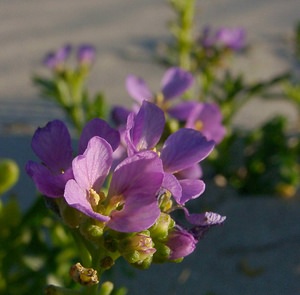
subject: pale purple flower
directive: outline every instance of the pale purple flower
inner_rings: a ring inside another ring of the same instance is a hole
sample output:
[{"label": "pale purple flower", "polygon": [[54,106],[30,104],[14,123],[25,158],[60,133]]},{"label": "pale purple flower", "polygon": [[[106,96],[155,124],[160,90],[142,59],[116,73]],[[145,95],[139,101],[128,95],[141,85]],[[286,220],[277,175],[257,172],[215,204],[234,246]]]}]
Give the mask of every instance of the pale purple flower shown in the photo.
[{"label": "pale purple flower", "polygon": [[161,90],[157,93],[153,93],[150,89],[145,81],[141,78],[133,75],[129,75],[126,80],[126,87],[128,92],[132,98],[136,100],[141,105],[144,99],[155,103],[159,106],[165,111],[167,111],[169,107],[169,101],[179,97],[191,87],[194,81],[192,74],[178,67],[172,67],[167,70],[163,76],[161,83]]},{"label": "pale purple flower", "polygon": [[[197,164],[209,155],[214,146],[214,141],[208,141],[199,131],[187,128],[182,128],[172,134],[167,138],[159,152],[163,165],[165,173],[162,187],[170,191],[177,202],[182,205],[189,200],[197,197],[205,190],[205,185],[203,181],[195,178],[182,179],[181,177],[177,179],[176,174],[189,168],[194,170],[193,166]],[[132,113],[128,117],[126,136],[128,154],[131,155],[144,150],[149,150],[154,149],[161,137],[164,129],[165,120],[163,111],[155,105],[149,102],[144,101],[139,112],[136,115]]]},{"label": "pale purple flower", "polygon": [[74,159],[72,165],[74,175],[74,179],[69,180],[66,185],[64,197],[69,205],[77,209],[90,217],[105,223],[109,227],[117,231],[126,232],[136,232],[144,230],[154,224],[160,213],[156,196],[163,179],[162,163],[158,156],[153,152],[148,151],[140,153],[126,159],[117,166],[113,173],[107,196],[101,191],[104,182],[111,168],[112,162],[112,149],[109,143],[100,137],[95,136],[91,139],[85,152]]},{"label": "pale purple flower", "polygon": [[200,41],[201,45],[205,48],[210,48],[219,46],[229,48],[235,51],[237,51],[243,49],[246,45],[246,31],[242,28],[234,28],[222,27],[215,31],[210,28],[212,27],[206,26],[203,31]]},{"label": "pale purple flower", "polygon": [[45,57],[43,61],[43,64],[50,69],[58,69],[62,67],[70,55],[72,48],[70,44],[67,44],[65,45],[57,50],[58,51],[48,53]]},{"label": "pale purple flower", "polygon": [[79,63],[83,65],[90,65],[94,62],[96,53],[96,51],[95,47],[89,44],[82,44],[78,49],[77,54],[77,58]]},{"label": "pale purple flower", "polygon": [[222,124],[222,120],[223,120],[221,112],[219,108],[216,104],[212,103],[197,103],[192,110],[187,118],[185,128],[192,128],[199,131],[209,140],[213,140],[217,143],[221,142],[225,135],[226,131],[225,127]]},{"label": "pale purple flower", "polygon": [[166,244],[170,249],[171,250],[169,258],[170,260],[174,260],[186,257],[194,251],[196,247],[197,241],[191,233],[177,225],[172,230],[168,236],[168,238]]},{"label": "pale purple flower", "polygon": [[240,50],[245,47],[246,37],[246,33],[244,29],[242,28],[230,28],[224,27],[219,29],[216,33],[216,37],[217,41],[218,42],[227,47],[231,49],[236,51]]},{"label": "pale purple flower", "polygon": [[[41,161],[41,163],[30,161],[26,164],[26,173],[32,178],[38,189],[41,193],[49,197],[63,197],[66,182],[73,177],[72,167],[73,153],[70,134],[65,124],[59,120],[50,121],[44,128],[38,128],[33,137],[31,145],[34,152]],[[119,136],[119,132],[110,127],[106,122],[100,119],[93,119],[85,126],[79,141],[79,154],[84,152],[90,139],[91,138],[96,135],[103,137],[108,141],[114,150],[118,147],[120,139]]]}]

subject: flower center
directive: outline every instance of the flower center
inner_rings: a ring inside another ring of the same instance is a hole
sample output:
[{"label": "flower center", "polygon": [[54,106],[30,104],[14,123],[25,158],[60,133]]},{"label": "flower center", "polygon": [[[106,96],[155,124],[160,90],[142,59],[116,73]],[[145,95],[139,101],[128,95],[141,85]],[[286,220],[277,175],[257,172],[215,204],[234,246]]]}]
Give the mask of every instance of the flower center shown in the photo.
[{"label": "flower center", "polygon": [[204,125],[202,121],[200,120],[198,120],[195,122],[195,126],[194,126],[197,131],[202,131],[204,127]]}]

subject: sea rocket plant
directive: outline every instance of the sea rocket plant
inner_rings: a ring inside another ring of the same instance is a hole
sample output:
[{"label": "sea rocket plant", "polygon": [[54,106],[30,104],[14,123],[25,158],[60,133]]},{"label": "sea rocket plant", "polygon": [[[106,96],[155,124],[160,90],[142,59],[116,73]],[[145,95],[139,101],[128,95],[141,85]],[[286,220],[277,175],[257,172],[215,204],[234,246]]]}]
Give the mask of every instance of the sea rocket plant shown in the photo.
[{"label": "sea rocket plant", "polygon": [[[188,201],[196,198],[203,193],[205,186],[204,182],[198,178],[199,174],[197,169],[199,162],[209,155],[215,145],[214,141],[208,139],[198,131],[188,128],[182,128],[164,139],[165,116],[163,110],[145,99],[137,113],[132,112],[128,117],[122,140],[128,154],[116,165],[114,156],[121,144],[119,132],[108,125],[103,119],[92,119],[83,129],[79,141],[77,156],[73,157],[70,134],[65,124],[57,119],[36,131],[32,140],[32,148],[42,163],[29,161],[25,169],[40,191],[58,207],[57,211],[61,218],[73,231],[89,252],[90,262],[85,257],[85,267],[78,263],[72,267],[71,275],[76,282],[86,285],[93,285],[99,282],[96,269],[100,273],[113,266],[115,260],[121,256],[132,265],[141,268],[147,268],[154,262],[179,261],[193,252],[198,242],[209,227],[224,223],[225,217],[211,212],[199,213],[190,213],[185,206]],[[187,228],[180,225],[173,219],[172,212],[177,209],[182,209],[189,224]]]}]

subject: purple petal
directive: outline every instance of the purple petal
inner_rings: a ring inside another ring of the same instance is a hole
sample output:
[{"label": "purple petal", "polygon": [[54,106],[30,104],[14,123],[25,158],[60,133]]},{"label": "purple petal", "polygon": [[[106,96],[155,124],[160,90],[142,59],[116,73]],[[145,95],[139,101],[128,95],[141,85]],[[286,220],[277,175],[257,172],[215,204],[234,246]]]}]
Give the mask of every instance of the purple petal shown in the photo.
[{"label": "purple petal", "polygon": [[118,165],[114,172],[111,183],[109,192],[109,196],[122,195],[137,195],[142,194],[142,195],[146,192],[151,195],[154,195],[159,189],[163,180],[164,175],[161,161],[155,152],[148,151],[144,151],[146,152],[141,152],[131,157],[127,158]]},{"label": "purple petal", "polygon": [[88,216],[103,222],[107,222],[110,218],[107,216],[105,216],[96,212],[92,209],[91,205],[89,202],[87,197],[88,191],[80,186],[74,179],[72,179],[67,182],[64,196],[67,203],[72,207],[78,210]]},{"label": "purple petal", "polygon": [[225,127],[222,124],[222,116],[221,112],[219,108],[216,104],[208,103],[202,103],[197,105],[191,113],[186,123],[185,127],[190,128],[196,129],[202,133],[206,136],[208,140],[214,140],[217,144],[224,138],[226,131]]},{"label": "purple petal", "polygon": [[131,111],[121,106],[114,106],[112,109],[111,114],[111,118],[113,122],[117,127],[121,126],[125,126],[126,124],[128,115],[132,112]]},{"label": "purple petal", "polygon": [[184,208],[185,215],[188,222],[194,225],[205,227],[216,225],[220,225],[221,224],[225,221],[226,217],[213,212],[207,212],[199,214],[190,214],[186,208]]},{"label": "purple petal", "polygon": [[138,151],[146,150],[151,149],[156,146],[162,134],[164,129],[165,121],[164,112],[158,107],[154,104],[143,100],[143,103],[139,111],[135,117],[130,117],[127,126],[127,139],[135,148]]},{"label": "purple petal", "polygon": [[194,199],[201,195],[204,192],[205,188],[205,184],[202,180],[192,179],[183,179],[185,180],[180,180],[179,182],[182,188],[182,195],[180,200],[178,203],[182,205],[183,205],[188,201],[192,199]]},{"label": "purple petal", "polygon": [[48,54],[46,56],[43,61],[43,64],[50,69],[53,69],[62,65],[66,60],[69,56],[71,52],[72,48],[70,44],[68,44],[60,48],[55,52],[51,52]]},{"label": "purple petal", "polygon": [[72,153],[71,138],[68,130],[66,126],[63,122],[58,120],[50,121],[44,128],[38,128],[33,137],[31,145],[34,152],[49,169],[54,173],[60,174],[71,166],[72,158]]},{"label": "purple petal", "polygon": [[179,179],[199,179],[203,176],[203,172],[201,167],[198,163],[196,164],[191,166],[187,168],[176,173],[176,178]]},{"label": "purple petal", "polygon": [[82,44],[78,49],[77,54],[77,58],[79,63],[88,65],[93,63],[94,59],[95,59],[96,51],[95,47],[89,44]]},{"label": "purple petal", "polygon": [[126,88],[130,96],[135,99],[135,100],[141,104],[143,100],[147,100],[151,101],[153,99],[153,95],[146,83],[143,79],[133,75],[129,75],[126,80]]},{"label": "purple petal", "polygon": [[171,174],[165,173],[162,185],[162,187],[170,192],[178,204],[180,202],[182,195],[182,188],[179,182],[175,176]]},{"label": "purple petal", "polygon": [[79,186],[84,189],[88,190],[92,188],[97,192],[99,192],[105,179],[109,172],[112,162],[112,155],[113,151],[109,143],[108,143],[103,139],[96,136],[91,138],[88,144],[88,146],[83,155],[77,156],[73,161],[72,165],[73,169],[74,177]]},{"label": "purple petal", "polygon": [[120,135],[118,131],[111,127],[109,125],[107,122],[101,119],[97,118],[95,118],[87,123],[83,129],[79,142],[79,154],[82,154],[85,150],[90,139],[95,136],[98,136],[106,140],[111,146],[114,151],[119,145],[120,143]]},{"label": "purple petal", "polygon": [[147,229],[153,225],[160,214],[160,210],[156,198],[152,195],[146,192],[136,195],[132,194],[126,197],[125,203],[123,209],[120,211],[113,211],[111,215],[111,219],[107,225],[111,228],[117,231],[124,232],[138,232]]},{"label": "purple petal", "polygon": [[71,169],[66,170],[64,174],[53,174],[46,166],[30,161],[26,165],[25,169],[27,173],[33,180],[38,190],[43,194],[49,197],[62,197],[64,193],[65,186],[68,180],[72,178],[73,174]]},{"label": "purple petal", "polygon": [[163,77],[162,82],[162,92],[165,99],[166,100],[168,100],[177,97],[181,95],[191,87],[194,81],[192,74],[177,67],[173,67],[166,71],[166,72]]},{"label": "purple petal", "polygon": [[186,101],[188,102],[183,102],[178,104],[173,107],[170,107],[168,110],[168,114],[174,118],[175,118],[181,121],[185,121],[187,120],[197,104],[198,104],[198,102],[192,101]]},{"label": "purple petal", "polygon": [[195,250],[197,241],[190,233],[178,226],[173,229],[173,230],[168,237],[168,241],[167,241],[166,245],[170,248],[171,252],[169,259],[173,260],[177,259],[182,258],[190,254]]},{"label": "purple petal", "polygon": [[171,173],[175,173],[179,171],[187,168],[197,163],[198,163],[206,157],[207,157],[214,147],[214,141],[208,141],[201,133],[197,131],[192,129],[182,128],[177,131],[169,136],[164,145],[161,151],[161,157],[164,167],[165,172]]}]

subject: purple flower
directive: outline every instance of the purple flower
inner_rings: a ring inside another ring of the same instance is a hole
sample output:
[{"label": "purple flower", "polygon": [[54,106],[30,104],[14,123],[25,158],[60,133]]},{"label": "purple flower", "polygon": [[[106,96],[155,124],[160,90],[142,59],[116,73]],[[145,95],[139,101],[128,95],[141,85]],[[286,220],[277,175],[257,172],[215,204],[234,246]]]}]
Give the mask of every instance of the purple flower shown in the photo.
[{"label": "purple flower", "polygon": [[67,44],[57,50],[58,51],[48,53],[44,59],[43,62],[44,65],[50,69],[58,69],[62,67],[67,59],[70,55],[72,48],[70,44]]},{"label": "purple flower", "polygon": [[30,161],[26,165],[26,173],[32,178],[38,189],[41,193],[49,197],[59,197],[63,196],[64,188],[67,181],[73,177],[71,166],[72,160],[72,153],[71,138],[67,128],[64,123],[58,120],[50,121],[44,128],[38,128],[33,137],[32,140],[31,146],[34,152],[40,159],[42,163],[40,164]]},{"label": "purple flower", "polygon": [[[192,167],[204,159],[212,150],[214,146],[214,141],[209,141],[199,132],[193,129],[183,128],[172,134],[168,137],[159,152],[163,165],[165,174],[163,183],[163,187],[171,192],[177,203],[182,205],[189,200],[198,197],[204,190],[205,186],[203,181],[195,178],[188,179],[176,178],[176,174],[188,169],[196,170]],[[128,154],[132,155],[140,151],[154,149],[161,137],[164,127],[165,121],[163,111],[155,105],[149,102],[144,101],[139,112],[136,115],[132,113],[128,117],[126,136]]]},{"label": "purple flower", "polygon": [[170,260],[174,260],[182,258],[190,254],[195,250],[197,242],[193,235],[179,226],[175,226],[172,230],[168,236],[168,240],[167,240],[166,244],[170,249],[171,250],[169,258]]},{"label": "purple flower", "polygon": [[220,28],[216,31],[214,31],[208,26],[204,28],[201,39],[200,40],[201,45],[205,48],[211,48],[215,46],[218,47],[218,46],[225,47],[229,48],[235,51],[241,50],[245,47],[246,37],[246,33],[244,29],[242,28],[230,28],[224,27]]},{"label": "purple flower", "polygon": [[216,33],[216,38],[217,42],[219,42],[223,45],[231,49],[236,51],[240,50],[245,47],[246,35],[246,31],[242,28],[229,28],[223,27],[225,28],[220,28]]},{"label": "purple flower", "polygon": [[141,78],[133,75],[129,75],[126,80],[126,86],[127,90],[131,97],[135,99],[139,104],[142,104],[143,100],[147,100],[153,102],[163,109],[164,111],[168,111],[170,103],[170,101],[180,96],[191,87],[194,81],[192,74],[184,70],[177,67],[172,67],[166,71],[162,79],[161,84],[161,89],[159,93],[155,94],[152,93],[145,81]]},{"label": "purple flower", "polygon": [[[59,120],[50,121],[44,128],[38,128],[33,137],[31,145],[34,152],[41,160],[41,164],[31,161],[27,163],[25,168],[28,175],[32,178],[38,189],[41,193],[49,197],[63,197],[66,182],[73,177],[72,167],[73,153],[70,134],[65,124]],[[108,141],[114,150],[118,147],[120,141],[118,132],[112,128],[104,121],[100,119],[93,119],[85,126],[79,141],[79,154],[84,152],[90,139],[91,138],[96,135],[103,137]]]},{"label": "purple flower", "polygon": [[222,124],[222,115],[217,105],[212,103],[196,103],[193,109],[190,113],[187,119],[185,127],[188,128],[192,128],[199,131],[209,140],[213,140],[217,143],[220,143],[224,137],[226,132],[225,128]]},{"label": "purple flower", "polygon": [[85,152],[74,159],[72,163],[74,178],[67,182],[64,196],[68,204],[82,212],[86,215],[105,223],[109,227],[115,230],[123,232],[137,232],[148,228],[154,224],[160,213],[157,201],[156,195],[161,185],[163,178],[162,162],[155,153],[148,151],[140,153],[126,159],[117,166],[113,173],[107,196],[101,191],[104,182],[111,168],[112,162],[112,149],[109,143],[105,140],[96,136],[91,139]]},{"label": "purple flower", "polygon": [[77,58],[79,63],[83,65],[91,65],[93,62],[95,58],[96,52],[95,47],[89,44],[82,44],[78,49],[77,54]]}]

